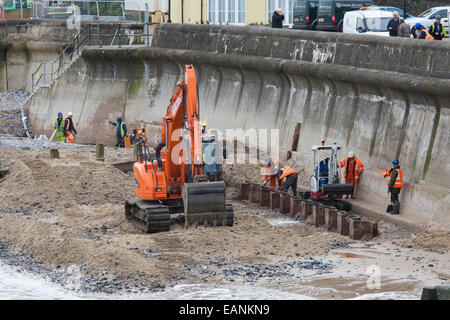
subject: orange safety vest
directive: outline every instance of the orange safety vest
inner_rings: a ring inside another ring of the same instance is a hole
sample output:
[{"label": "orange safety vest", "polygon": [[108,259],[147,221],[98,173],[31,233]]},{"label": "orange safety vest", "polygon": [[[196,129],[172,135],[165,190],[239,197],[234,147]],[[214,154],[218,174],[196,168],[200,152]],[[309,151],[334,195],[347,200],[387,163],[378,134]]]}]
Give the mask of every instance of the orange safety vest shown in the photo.
[{"label": "orange safety vest", "polygon": [[68,123],[66,127],[67,133],[67,137],[66,135],[65,142],[68,143],[74,143],[75,141],[73,134],[69,131],[68,130],[70,125],[70,121],[68,119]]},{"label": "orange safety vest", "polygon": [[[398,173],[394,184],[393,187],[396,188],[402,188],[403,186],[403,174],[401,169],[395,169],[393,170],[397,170]],[[387,175],[389,176],[388,185],[389,186],[391,181],[391,177],[392,171],[389,171]]]},{"label": "orange safety vest", "polygon": [[[362,164],[360,160],[355,157],[354,156],[355,166],[355,170],[354,175],[356,184],[359,180],[359,170],[364,170],[363,164]],[[344,168],[344,176],[347,177],[347,162],[349,158],[348,155],[344,160],[340,161],[339,166],[340,168]]]},{"label": "orange safety vest", "polygon": [[73,134],[69,131],[67,131],[67,135],[65,139],[65,142],[68,143],[74,143],[75,141]]},{"label": "orange safety vest", "polygon": [[283,168],[279,169],[283,172],[282,173],[280,177],[280,181],[281,180],[286,177],[294,173],[297,173],[297,171],[287,166],[283,166]]},{"label": "orange safety vest", "polygon": [[423,30],[426,34],[425,40],[432,40],[436,39],[427,31],[429,30],[424,29]]},{"label": "orange safety vest", "polygon": [[272,161],[271,167],[269,167],[266,163],[264,171],[264,180],[265,182],[270,179],[269,185],[273,187],[277,186],[276,185],[276,178],[277,174],[276,171],[274,175],[273,173],[272,175],[271,168],[276,166],[278,163],[278,161]]}]

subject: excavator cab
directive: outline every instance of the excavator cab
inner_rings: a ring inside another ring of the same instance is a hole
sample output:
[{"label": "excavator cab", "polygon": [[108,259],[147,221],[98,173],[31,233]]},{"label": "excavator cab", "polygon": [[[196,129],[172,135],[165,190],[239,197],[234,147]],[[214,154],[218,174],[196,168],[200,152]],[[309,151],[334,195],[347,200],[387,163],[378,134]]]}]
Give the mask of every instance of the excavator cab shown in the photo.
[{"label": "excavator cab", "polygon": [[216,158],[216,149],[218,145],[215,136],[205,134],[205,128],[199,124],[200,110],[195,72],[193,65],[186,65],[184,79],[179,82],[172,97],[166,114],[161,123],[161,138],[159,143],[155,148],[154,156],[150,151],[145,137],[139,137],[140,153],[138,160],[133,166],[133,173],[135,197],[127,200],[125,204],[125,217],[146,233],[170,231],[170,215],[183,213],[186,228],[191,225],[232,226],[234,222],[234,217],[232,204],[226,200],[226,187],[221,176],[221,165]]},{"label": "excavator cab", "polygon": [[222,166],[223,160],[221,148],[220,143],[216,141],[216,136],[203,134],[202,139],[202,143],[203,157],[204,167],[203,169],[208,181],[222,181]]}]

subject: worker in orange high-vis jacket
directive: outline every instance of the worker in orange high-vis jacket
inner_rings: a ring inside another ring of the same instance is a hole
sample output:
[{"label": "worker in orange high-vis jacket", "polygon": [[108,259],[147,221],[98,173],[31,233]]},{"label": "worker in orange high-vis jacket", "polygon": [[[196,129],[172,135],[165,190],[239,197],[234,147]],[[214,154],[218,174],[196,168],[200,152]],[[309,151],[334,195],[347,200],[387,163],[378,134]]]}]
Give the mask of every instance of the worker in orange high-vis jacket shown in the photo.
[{"label": "worker in orange high-vis jacket", "polygon": [[400,168],[398,159],[394,159],[392,163],[393,163],[393,168],[388,170],[383,170],[381,174],[385,177],[389,177],[388,182],[388,190],[391,194],[391,200],[392,204],[387,206],[386,212],[393,214],[399,214],[400,212],[399,194],[403,186],[403,174]]},{"label": "worker in orange high-vis jacket", "polygon": [[283,166],[282,164],[278,164],[277,166],[278,170],[277,176],[278,184],[281,188],[282,185],[284,192],[288,192],[289,188],[291,188],[294,196],[297,196],[297,188],[298,174],[296,170],[287,166]]},{"label": "worker in orange high-vis jacket", "polygon": [[66,143],[74,143],[75,141],[74,134],[77,134],[77,132],[73,124],[72,116],[72,112],[69,112],[67,117],[64,122],[64,136],[66,137],[65,140]]},{"label": "worker in orange high-vis jacket", "polygon": [[344,175],[345,183],[353,185],[353,191],[351,197],[353,199],[355,199],[354,192],[356,183],[358,183],[360,176],[364,169],[363,165],[360,160],[356,158],[353,151],[350,151],[347,157],[341,161],[340,160],[339,167],[344,169]]},{"label": "worker in orange high-vis jacket", "polygon": [[266,157],[265,161],[264,176],[264,186],[268,185],[273,189],[275,189],[277,182],[277,167],[278,161],[274,160],[273,161],[271,157]]}]

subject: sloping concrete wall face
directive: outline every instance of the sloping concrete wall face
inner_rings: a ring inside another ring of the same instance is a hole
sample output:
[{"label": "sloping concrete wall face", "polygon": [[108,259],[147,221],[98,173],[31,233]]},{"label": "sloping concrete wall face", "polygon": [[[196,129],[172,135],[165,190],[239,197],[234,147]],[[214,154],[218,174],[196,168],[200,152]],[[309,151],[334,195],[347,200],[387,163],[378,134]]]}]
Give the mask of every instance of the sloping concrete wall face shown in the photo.
[{"label": "sloping concrete wall face", "polygon": [[[107,122],[122,116],[130,128],[151,124],[153,136],[159,135],[159,124],[165,113],[176,83],[182,78],[185,64],[194,64],[198,78],[202,119],[207,119],[208,127],[220,129],[280,129],[280,147],[283,152],[290,150],[296,124],[301,123],[300,141],[293,158],[305,163],[307,170],[311,171],[312,147],[325,138],[329,144],[335,142],[343,147],[342,158],[350,150],[354,151],[367,168],[362,179],[360,197],[381,203],[386,202],[386,182],[378,175],[381,169],[390,167],[392,159],[399,157],[406,181],[402,195],[405,214],[427,216],[430,220],[449,227],[449,208],[450,166],[448,161],[450,117],[450,47],[449,43],[350,36],[338,34],[236,27],[162,25],[154,32],[153,47],[133,49],[86,48],[82,56],[52,88],[41,90],[28,106],[35,132],[51,134],[53,119],[59,111],[66,113],[72,110],[79,134],[77,140],[88,143],[103,142],[114,144],[114,128]],[[434,59],[437,55],[443,57],[438,64]]]}]

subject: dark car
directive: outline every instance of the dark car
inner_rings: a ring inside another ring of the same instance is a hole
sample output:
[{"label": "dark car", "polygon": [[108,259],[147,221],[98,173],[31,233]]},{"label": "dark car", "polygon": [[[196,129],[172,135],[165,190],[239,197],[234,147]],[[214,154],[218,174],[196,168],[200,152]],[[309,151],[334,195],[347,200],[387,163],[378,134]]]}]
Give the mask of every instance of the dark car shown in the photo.
[{"label": "dark car", "polygon": [[318,23],[316,27],[317,30],[332,31],[337,31],[342,32],[344,14],[349,11],[359,10],[364,7],[375,5],[374,1],[370,0],[319,0],[318,9]]},{"label": "dark car", "polygon": [[293,28],[296,29],[311,30],[315,30],[317,23],[317,11],[319,0],[296,0],[294,7],[293,16]]}]

